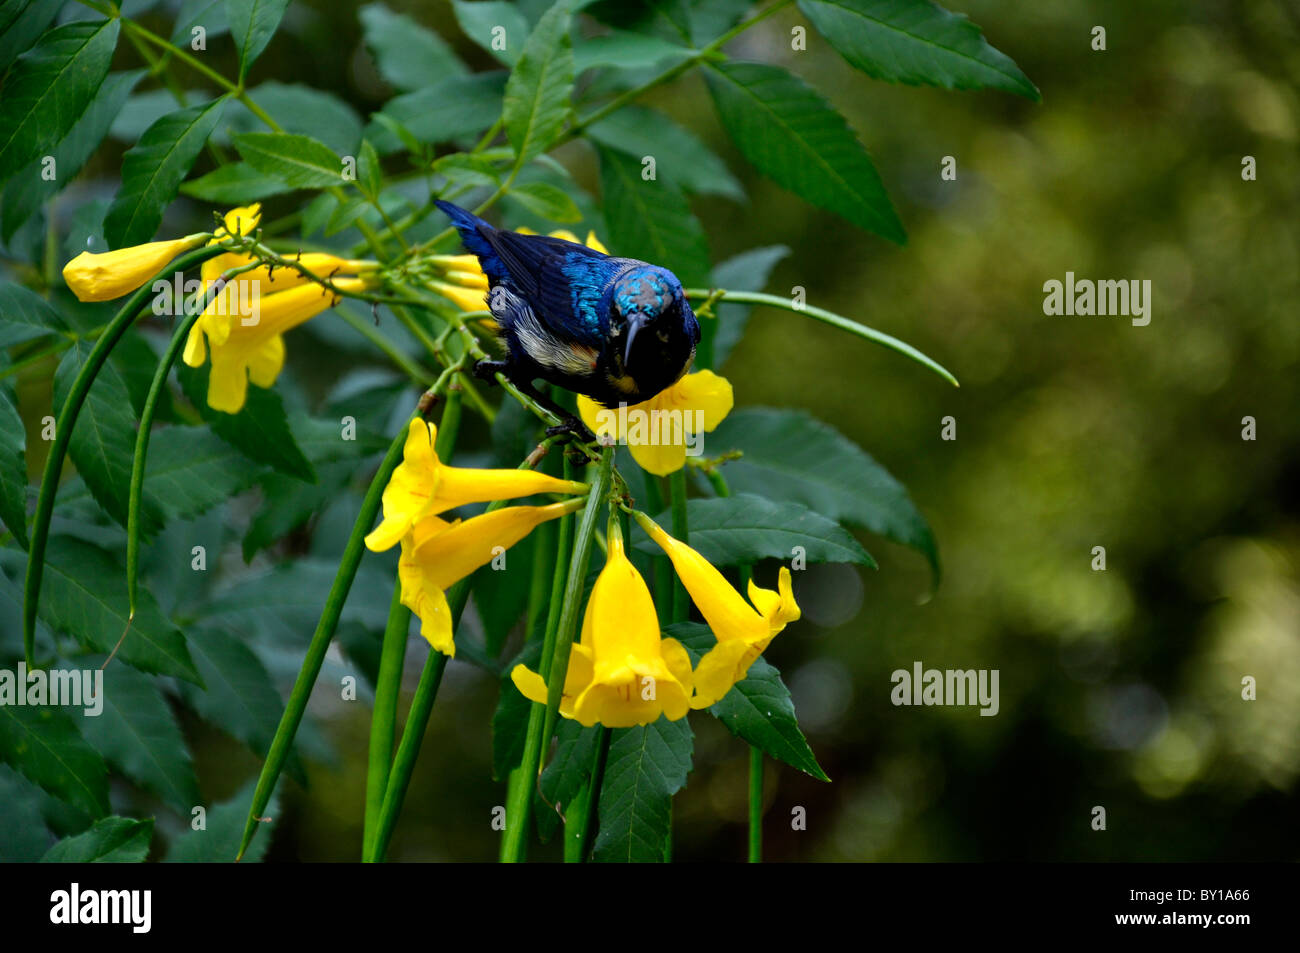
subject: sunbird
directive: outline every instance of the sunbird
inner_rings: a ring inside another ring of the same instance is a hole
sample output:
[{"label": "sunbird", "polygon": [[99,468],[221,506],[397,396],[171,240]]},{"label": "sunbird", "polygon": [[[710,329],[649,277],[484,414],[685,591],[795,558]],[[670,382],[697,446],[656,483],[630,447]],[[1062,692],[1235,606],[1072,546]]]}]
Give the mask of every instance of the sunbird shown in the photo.
[{"label": "sunbird", "polygon": [[613,257],[564,239],[499,230],[456,204],[440,200],[435,204],[450,217],[467,251],[476,256],[490,284],[486,304],[500,326],[507,352],[503,361],[479,361],[475,373],[489,380],[499,371],[520,388],[557,413],[565,423],[553,431],[570,430],[587,435],[582,423],[535,390],[532,382],[540,379],[589,397],[611,409],[648,400],[681,378],[692,365],[701,329],[677,277],[666,268],[635,259]]}]

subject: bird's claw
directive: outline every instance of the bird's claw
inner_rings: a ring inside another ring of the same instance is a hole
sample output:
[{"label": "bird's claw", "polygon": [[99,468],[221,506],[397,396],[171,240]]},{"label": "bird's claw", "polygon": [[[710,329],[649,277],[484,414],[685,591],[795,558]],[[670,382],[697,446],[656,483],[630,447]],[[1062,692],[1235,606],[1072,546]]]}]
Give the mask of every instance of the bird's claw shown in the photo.
[{"label": "bird's claw", "polygon": [[472,372],[475,377],[489,384],[497,384],[496,374],[507,370],[507,362],[484,359],[473,364]]},{"label": "bird's claw", "polygon": [[544,435],[551,437],[567,434],[572,434],[575,439],[582,443],[590,443],[595,441],[596,437],[584,423],[577,417],[570,414],[561,419],[561,423],[547,428]]}]

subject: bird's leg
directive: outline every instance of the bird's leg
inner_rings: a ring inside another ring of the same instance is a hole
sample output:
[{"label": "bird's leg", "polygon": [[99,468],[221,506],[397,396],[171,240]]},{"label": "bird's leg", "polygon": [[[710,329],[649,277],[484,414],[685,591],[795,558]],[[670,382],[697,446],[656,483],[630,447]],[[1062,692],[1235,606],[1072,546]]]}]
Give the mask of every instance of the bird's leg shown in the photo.
[{"label": "bird's leg", "polygon": [[596,438],[580,419],[534,386],[530,379],[513,374],[514,366],[508,361],[480,360],[474,365],[473,372],[475,376],[493,384],[497,383],[495,375],[499,372],[504,374],[518,389],[560,420],[559,424],[549,427],[545,432],[548,437],[569,433],[583,443],[594,442]]},{"label": "bird's leg", "polygon": [[475,363],[473,370],[474,376],[493,386],[497,383],[495,375],[499,372],[509,375],[510,365],[508,361],[483,359]]}]

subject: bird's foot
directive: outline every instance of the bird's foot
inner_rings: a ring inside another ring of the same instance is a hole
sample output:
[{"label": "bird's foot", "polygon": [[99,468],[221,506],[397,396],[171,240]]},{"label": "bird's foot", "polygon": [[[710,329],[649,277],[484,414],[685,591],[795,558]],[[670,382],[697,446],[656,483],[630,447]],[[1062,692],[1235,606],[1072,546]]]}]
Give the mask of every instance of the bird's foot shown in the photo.
[{"label": "bird's foot", "polygon": [[544,434],[548,437],[570,434],[578,441],[582,443],[590,443],[596,441],[596,437],[580,418],[571,414],[566,414],[561,417],[561,423],[547,428]]},{"label": "bird's foot", "polygon": [[508,368],[508,362],[485,359],[475,363],[472,370],[475,377],[489,384],[497,384],[496,377],[497,372],[506,373]]}]

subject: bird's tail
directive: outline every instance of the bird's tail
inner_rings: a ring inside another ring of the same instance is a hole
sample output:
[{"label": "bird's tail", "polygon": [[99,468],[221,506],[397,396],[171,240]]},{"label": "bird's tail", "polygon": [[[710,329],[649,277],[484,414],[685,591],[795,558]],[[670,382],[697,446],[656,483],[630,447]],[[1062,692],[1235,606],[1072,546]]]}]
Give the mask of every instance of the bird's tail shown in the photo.
[{"label": "bird's tail", "polygon": [[504,275],[505,269],[504,264],[494,250],[488,237],[496,231],[491,225],[467,210],[448,201],[436,200],[437,207],[449,216],[460,237],[466,250],[479,258],[481,266],[490,279],[497,280],[497,275]]}]

